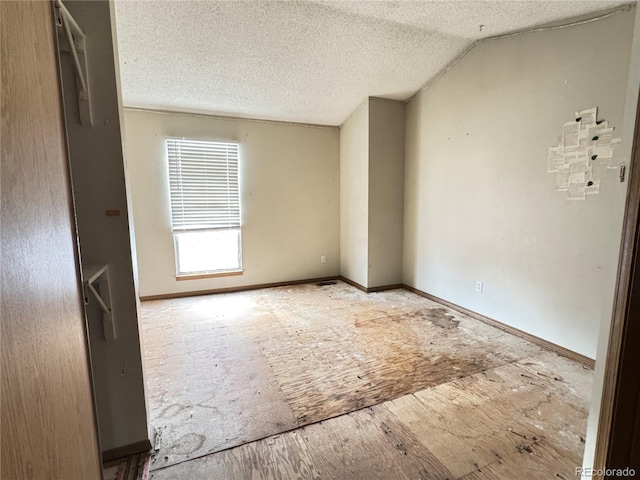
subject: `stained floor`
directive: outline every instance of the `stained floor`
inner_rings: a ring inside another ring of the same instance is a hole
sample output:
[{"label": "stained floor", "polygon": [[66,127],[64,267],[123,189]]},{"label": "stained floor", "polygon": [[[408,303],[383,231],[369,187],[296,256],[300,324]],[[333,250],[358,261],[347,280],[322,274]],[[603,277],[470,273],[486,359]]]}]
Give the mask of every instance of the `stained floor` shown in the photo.
[{"label": "stained floor", "polygon": [[592,375],[590,369],[402,289],[368,295],[340,282],[327,286],[308,285],[142,303],[143,337],[150,420],[156,431],[156,454],[151,469],[157,480],[185,478],[474,478],[524,478],[521,468],[554,471],[550,478],[571,478],[581,459]]}]

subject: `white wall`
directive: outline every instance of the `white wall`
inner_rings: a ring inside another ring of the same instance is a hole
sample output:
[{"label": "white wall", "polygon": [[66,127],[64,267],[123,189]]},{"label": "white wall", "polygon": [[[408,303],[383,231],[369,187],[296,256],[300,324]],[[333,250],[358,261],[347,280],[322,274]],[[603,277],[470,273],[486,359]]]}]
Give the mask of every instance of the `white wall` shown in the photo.
[{"label": "white wall", "polygon": [[340,250],[341,254],[340,263],[340,274],[345,277],[365,287],[368,283],[368,228],[369,162],[369,103],[368,98],[340,128]]},{"label": "white wall", "polygon": [[[621,135],[634,13],[628,12],[580,26],[487,41],[475,48],[436,83],[407,104],[406,129],[405,219],[403,275],[407,284],[593,358],[604,312],[611,312],[612,292],[607,285],[615,269],[627,183],[619,183],[616,170],[610,170],[602,181],[600,194],[583,201],[567,201],[566,192],[555,192],[555,176],[546,172],[547,147],[556,144],[563,123],[572,119],[576,110],[599,106],[599,117],[608,120]],[[475,281],[484,281],[484,293],[475,293]]]},{"label": "white wall", "polygon": [[[125,138],[127,165],[130,179],[141,297],[146,296],[335,276],[339,274],[339,129],[332,127],[315,127],[292,124],[221,118],[183,114],[172,114],[125,110]],[[228,141],[238,141],[240,145],[240,178],[242,219],[243,275],[195,280],[176,281],[173,238],[171,227],[165,140],[169,136]],[[321,255],[327,256],[327,263],[320,264]]]},{"label": "white wall", "polygon": [[[105,1],[65,1],[66,5],[87,35],[88,63],[94,126],[83,126],[79,124],[75,74],[69,54],[62,54],[63,84],[71,168],[82,265],[96,265],[107,263],[109,267],[113,316],[117,334],[116,341],[105,342],[101,314],[93,300],[87,307],[93,377],[102,450],[107,450],[148,440],[146,409],[138,325],[137,295],[132,256],[132,231],[129,220],[120,118],[119,78],[116,73],[117,53],[114,48],[112,3]],[[106,216],[106,210],[121,210],[121,216]]]},{"label": "white wall", "polygon": [[368,282],[366,286],[370,288],[400,284],[402,279],[404,187],[404,167],[405,107],[404,103],[375,98],[369,98],[369,185]]}]

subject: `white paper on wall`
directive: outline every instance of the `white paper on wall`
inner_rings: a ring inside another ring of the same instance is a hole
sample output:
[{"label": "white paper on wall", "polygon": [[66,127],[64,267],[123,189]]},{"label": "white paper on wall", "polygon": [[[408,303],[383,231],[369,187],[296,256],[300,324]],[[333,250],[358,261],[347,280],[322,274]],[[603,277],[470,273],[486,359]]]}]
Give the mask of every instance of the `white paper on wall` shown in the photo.
[{"label": "white paper on wall", "polygon": [[577,161],[579,156],[578,148],[574,147],[569,147],[571,148],[565,148],[563,153],[564,159],[564,164],[566,165],[570,165]]},{"label": "white paper on wall", "polygon": [[554,147],[549,147],[548,152],[548,173],[552,173],[557,172],[561,167],[565,165],[563,149],[561,145]]},{"label": "white paper on wall", "polygon": [[569,187],[569,166],[564,166],[559,169],[556,179],[556,189],[559,191],[567,191]]},{"label": "white paper on wall", "polygon": [[565,148],[578,147],[579,145],[580,122],[571,121],[564,124],[563,129],[563,145]]},{"label": "white paper on wall", "polygon": [[594,181],[587,183],[587,186],[585,186],[585,194],[587,195],[594,194],[598,194],[600,189],[600,181]]},{"label": "white paper on wall", "polygon": [[[601,146],[594,146],[589,149],[588,157],[591,157],[595,155],[598,160],[609,159],[613,158],[613,147],[610,145],[603,145]],[[595,160],[597,159],[592,159]]]},{"label": "white paper on wall", "polygon": [[589,109],[583,110],[575,113],[576,121],[579,117],[579,122],[583,125],[587,126],[591,125],[595,125],[597,120],[597,106]]},{"label": "white paper on wall", "polygon": [[589,139],[590,128],[596,125],[597,109],[596,107],[589,109],[580,111],[575,113],[576,118],[576,122],[579,123],[579,146],[587,146]]},{"label": "white paper on wall", "polygon": [[614,127],[610,127],[608,121],[597,121],[597,107],[577,111],[573,120],[563,124],[561,136],[557,145],[548,148],[547,165],[547,172],[556,174],[556,191],[567,191],[568,200],[584,200],[587,195],[594,195],[600,193],[601,178],[608,169],[617,169],[618,167],[614,162],[615,150],[620,144],[620,138],[613,138]]},{"label": "white paper on wall", "polygon": [[585,193],[586,186],[586,182],[581,182],[577,183],[569,183],[568,194],[569,199],[574,200],[584,200],[586,192]]},{"label": "white paper on wall", "polygon": [[587,181],[587,173],[589,169],[586,164],[586,156],[584,160],[579,160],[569,165],[569,184],[579,183],[583,183]]},{"label": "white paper on wall", "polygon": [[592,139],[596,146],[605,146],[610,147],[613,135],[613,127],[608,128],[603,128],[596,130],[596,135]]}]

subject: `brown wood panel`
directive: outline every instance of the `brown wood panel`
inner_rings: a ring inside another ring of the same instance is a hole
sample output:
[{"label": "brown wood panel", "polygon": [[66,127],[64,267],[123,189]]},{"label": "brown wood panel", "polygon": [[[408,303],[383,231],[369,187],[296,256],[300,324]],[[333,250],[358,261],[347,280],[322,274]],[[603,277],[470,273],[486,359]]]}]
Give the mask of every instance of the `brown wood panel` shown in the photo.
[{"label": "brown wood panel", "polygon": [[66,148],[52,19],[52,3],[43,1],[25,2],[0,2],[2,65],[1,113],[2,117],[1,216],[2,271],[1,330],[2,367],[1,412],[1,477],[8,480],[35,479],[69,479],[88,480],[101,478],[98,443],[95,423],[84,318],[82,314]]},{"label": "brown wood panel", "polygon": [[[535,430],[511,418],[503,418],[498,409],[493,409],[474,398],[468,387],[450,385],[445,389],[436,389],[420,392],[425,395],[407,396],[388,403],[386,407],[398,417],[425,445],[457,478],[469,473],[534,442]],[[416,398],[422,402],[415,402]]]},{"label": "brown wood panel", "polygon": [[[588,399],[573,393],[573,381],[581,380],[581,367],[564,362],[547,363],[550,358],[536,357],[499,367],[388,402],[383,405],[412,431],[437,458],[458,478],[529,447],[542,439],[547,439],[555,445],[579,459],[583,450],[582,437],[586,429],[586,420],[588,412]],[[562,374],[550,375],[525,369],[520,364],[533,365],[552,371],[561,366]]]},{"label": "brown wood panel", "polygon": [[400,422],[384,408],[373,407],[312,425],[300,430],[307,443],[307,448],[315,466],[321,474],[321,478],[331,480],[354,479],[403,479],[444,480],[453,479],[452,475],[434,455]]},{"label": "brown wood panel", "polygon": [[319,474],[309,454],[301,432],[295,431],[285,435],[276,435],[262,441],[249,445],[245,448],[231,449],[226,456],[226,467],[230,473],[230,477],[236,479],[274,479],[319,480],[324,477]]},{"label": "brown wood panel", "polygon": [[567,480],[576,479],[576,468],[581,465],[581,457],[577,456],[556,448],[543,439],[502,458],[497,459],[492,463],[459,479],[460,480],[536,480],[540,479],[561,480]]}]

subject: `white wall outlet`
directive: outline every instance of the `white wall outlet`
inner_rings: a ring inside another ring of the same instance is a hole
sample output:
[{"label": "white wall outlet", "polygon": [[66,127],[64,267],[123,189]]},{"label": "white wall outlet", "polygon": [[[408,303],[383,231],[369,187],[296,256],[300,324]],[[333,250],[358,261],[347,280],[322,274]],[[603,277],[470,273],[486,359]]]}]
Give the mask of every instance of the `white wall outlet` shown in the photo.
[{"label": "white wall outlet", "polygon": [[320,257],[320,261],[323,265],[324,264],[327,262],[327,257],[323,255],[323,256]]},{"label": "white wall outlet", "polygon": [[481,293],[483,292],[483,282],[479,281],[476,281],[476,292]]}]

